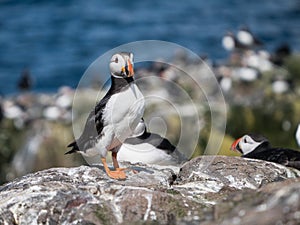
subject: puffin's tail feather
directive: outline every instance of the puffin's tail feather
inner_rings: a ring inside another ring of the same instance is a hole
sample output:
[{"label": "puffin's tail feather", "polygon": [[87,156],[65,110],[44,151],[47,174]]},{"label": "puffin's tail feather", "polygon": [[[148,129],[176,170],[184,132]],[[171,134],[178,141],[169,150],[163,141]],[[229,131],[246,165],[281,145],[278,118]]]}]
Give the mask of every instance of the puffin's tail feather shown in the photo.
[{"label": "puffin's tail feather", "polygon": [[71,154],[77,152],[79,149],[77,144],[75,140],[74,142],[70,143],[67,147],[72,147],[72,149],[71,150],[66,152],[65,155],[67,154]]}]

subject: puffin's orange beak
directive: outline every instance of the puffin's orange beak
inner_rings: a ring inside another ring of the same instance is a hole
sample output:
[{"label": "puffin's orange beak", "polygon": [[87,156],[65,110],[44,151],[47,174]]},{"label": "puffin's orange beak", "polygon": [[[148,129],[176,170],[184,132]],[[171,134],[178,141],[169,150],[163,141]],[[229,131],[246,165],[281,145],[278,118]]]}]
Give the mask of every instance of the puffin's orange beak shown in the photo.
[{"label": "puffin's orange beak", "polygon": [[129,71],[128,77],[132,77],[134,75],[134,71],[133,66],[130,61],[129,59],[127,62],[128,73]]},{"label": "puffin's orange beak", "polygon": [[238,152],[237,147],[237,146],[239,143],[241,139],[240,137],[239,139],[235,140],[232,144],[230,148],[230,150]]},{"label": "puffin's orange beak", "polygon": [[122,74],[126,74],[126,70],[125,67],[122,67],[121,70]]}]

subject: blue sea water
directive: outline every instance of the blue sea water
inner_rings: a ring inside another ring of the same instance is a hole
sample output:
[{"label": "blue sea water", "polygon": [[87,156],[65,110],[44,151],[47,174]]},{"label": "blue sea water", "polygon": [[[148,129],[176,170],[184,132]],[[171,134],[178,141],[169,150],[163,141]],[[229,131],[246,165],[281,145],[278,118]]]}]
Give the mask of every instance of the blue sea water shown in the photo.
[{"label": "blue sea water", "polygon": [[120,0],[98,1],[70,0],[34,1],[0,0],[0,94],[12,94],[17,92],[16,84],[24,67],[28,67],[34,80],[34,91],[41,92],[53,92],[63,85],[68,85],[75,87],[86,69],[96,58],[112,48],[133,41],[154,39],[173,42],[182,45],[200,55],[207,54],[210,59],[217,60],[224,59],[229,54],[221,47],[221,38],[227,30],[235,31],[243,24],[247,24],[257,36],[266,43],[265,48],[271,52],[282,43],[288,43],[295,52],[300,50],[300,2],[296,0],[255,0],[251,1],[231,0],[217,0],[205,1],[201,0],[169,1],[156,0],[146,1],[130,0],[124,1]]}]

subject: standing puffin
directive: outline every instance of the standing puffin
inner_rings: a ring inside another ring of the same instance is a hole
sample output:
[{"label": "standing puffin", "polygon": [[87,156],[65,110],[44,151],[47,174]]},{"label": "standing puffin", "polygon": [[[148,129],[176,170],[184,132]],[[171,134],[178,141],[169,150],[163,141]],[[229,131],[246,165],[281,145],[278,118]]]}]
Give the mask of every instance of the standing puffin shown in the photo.
[{"label": "standing puffin", "polygon": [[229,31],[223,36],[222,41],[222,45],[225,50],[230,51],[237,50],[237,49],[241,50],[246,49],[246,45],[242,44],[234,35],[232,32]]},{"label": "standing puffin", "polygon": [[283,148],[273,148],[267,138],[261,135],[251,134],[247,134],[233,142],[231,146],[231,150],[239,151],[242,155],[242,157],[248,158],[259,159],[267,161],[273,162],[298,169],[300,169],[300,152],[291,149]]},{"label": "standing puffin", "polygon": [[162,165],[166,166],[173,165],[179,165],[187,160],[184,155],[180,153],[174,145],[172,145],[168,139],[162,137],[158,134],[148,132],[145,124],[143,118],[136,128],[135,132],[130,138],[126,139],[120,149],[117,160],[122,161],[128,161],[132,163],[141,163]]},{"label": "standing puffin", "polygon": [[22,71],[21,76],[19,80],[17,85],[20,91],[29,91],[31,89],[32,85],[32,79],[30,74],[29,69],[26,68]]},{"label": "standing puffin", "polygon": [[255,37],[248,27],[244,26],[242,27],[241,27],[237,33],[237,40],[244,45],[248,47],[254,47],[263,45],[262,41]]},{"label": "standing puffin", "polygon": [[[104,168],[109,177],[116,179],[125,179],[126,175],[123,170],[119,166],[117,159],[117,154],[122,144],[126,138],[130,137],[141,119],[143,115],[145,106],[144,98],[141,92],[135,83],[133,77],[134,72],[133,67],[133,53],[122,52],[113,55],[109,64],[111,75],[111,87],[103,98],[90,113],[87,119],[83,132],[80,137],[67,146],[73,148],[64,154],[68,154],[78,152],[85,156],[91,157],[100,155]],[[111,171],[108,167],[106,160],[107,151],[112,151],[112,160],[115,171]]]}]

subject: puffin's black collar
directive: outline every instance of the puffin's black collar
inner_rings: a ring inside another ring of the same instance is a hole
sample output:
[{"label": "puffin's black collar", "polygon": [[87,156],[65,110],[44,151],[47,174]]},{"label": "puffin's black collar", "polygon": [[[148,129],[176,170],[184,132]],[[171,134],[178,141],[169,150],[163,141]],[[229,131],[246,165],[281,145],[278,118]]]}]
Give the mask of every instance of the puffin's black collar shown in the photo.
[{"label": "puffin's black collar", "polygon": [[134,82],[134,81],[133,77],[115,78],[117,77],[111,76],[111,87],[109,91],[109,94],[112,94],[117,93],[124,89],[125,88],[129,87],[129,84],[133,82]]}]

